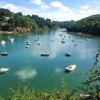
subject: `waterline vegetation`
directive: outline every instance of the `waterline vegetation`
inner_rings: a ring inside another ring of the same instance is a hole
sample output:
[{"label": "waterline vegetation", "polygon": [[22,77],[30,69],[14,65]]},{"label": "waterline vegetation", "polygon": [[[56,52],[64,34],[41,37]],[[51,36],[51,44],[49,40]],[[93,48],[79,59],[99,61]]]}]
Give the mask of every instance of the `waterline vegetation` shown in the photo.
[{"label": "waterline vegetation", "polygon": [[83,93],[84,91],[84,94],[89,95],[87,100],[100,100],[100,65],[98,65],[100,57],[99,54],[100,56],[100,51],[99,48],[96,54],[96,57],[95,62],[92,68],[89,72],[89,76],[87,80],[84,82],[83,83],[83,87],[81,89]]}]

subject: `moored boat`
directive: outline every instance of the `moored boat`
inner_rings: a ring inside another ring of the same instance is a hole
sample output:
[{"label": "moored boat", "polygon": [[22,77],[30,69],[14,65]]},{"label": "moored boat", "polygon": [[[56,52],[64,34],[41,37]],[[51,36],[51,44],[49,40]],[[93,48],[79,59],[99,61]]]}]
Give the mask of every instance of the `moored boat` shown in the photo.
[{"label": "moored boat", "polygon": [[62,39],[61,43],[65,43],[64,39],[63,41]]},{"label": "moored boat", "polygon": [[14,42],[14,38],[12,38],[10,40],[12,44]]},{"label": "moored boat", "polygon": [[26,48],[29,48],[29,45],[27,45]]},{"label": "moored boat", "polygon": [[49,53],[41,53],[43,54],[39,54],[42,56],[49,56]]},{"label": "moored boat", "polygon": [[29,41],[27,41],[26,44],[29,45],[32,43]]},{"label": "moored boat", "polygon": [[7,52],[3,52],[2,51],[1,56],[8,56],[8,53]]},{"label": "moored boat", "polygon": [[6,45],[6,41],[2,40],[1,43],[1,45],[4,45],[2,46]]},{"label": "moored boat", "polygon": [[74,44],[74,46],[77,46],[77,44]]},{"label": "moored boat", "polygon": [[65,68],[66,73],[67,72],[71,72],[75,70],[76,69],[76,65],[74,64],[72,65],[70,65]]},{"label": "moored boat", "polygon": [[70,53],[66,53],[65,56],[70,57],[71,57],[71,54]]},{"label": "moored boat", "polygon": [[80,94],[80,99],[83,100],[92,100],[91,96],[86,94]]},{"label": "moored boat", "polygon": [[1,74],[5,73],[9,71],[9,68],[0,68],[0,74]]}]

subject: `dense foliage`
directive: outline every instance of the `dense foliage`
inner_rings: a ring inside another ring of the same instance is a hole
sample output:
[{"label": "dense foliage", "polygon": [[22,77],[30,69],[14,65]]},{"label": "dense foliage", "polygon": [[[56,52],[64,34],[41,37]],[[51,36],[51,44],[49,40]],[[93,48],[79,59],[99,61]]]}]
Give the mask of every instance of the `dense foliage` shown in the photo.
[{"label": "dense foliage", "polygon": [[94,64],[91,70],[89,71],[89,75],[88,79],[84,82],[83,83],[84,86],[83,86],[81,90],[82,90],[82,92],[86,95],[88,95],[88,98],[85,100],[100,100],[100,65],[97,63],[99,63],[100,55],[100,51],[99,48],[96,55],[96,59]]},{"label": "dense foliage", "polygon": [[1,8],[0,11],[0,30],[6,31],[13,30],[18,27],[30,28],[33,32],[34,31],[38,29],[44,29],[42,28],[50,29],[54,29],[58,26],[57,25],[54,21],[52,21],[49,19],[45,19],[40,17],[36,15],[30,15],[32,16],[28,15],[26,16],[21,13],[22,12],[16,13],[11,12],[7,9],[5,9]]},{"label": "dense foliage", "polygon": [[57,22],[60,27],[63,28],[69,28],[73,26],[74,22],[74,20],[70,20],[72,21],[69,21]]},{"label": "dense foliage", "polygon": [[16,89],[11,89],[10,92],[9,100],[78,100],[78,97],[74,95],[74,92],[69,91],[65,82],[63,80],[62,90],[57,89],[50,91],[38,91],[40,90],[36,91],[33,89],[33,90],[26,86],[23,87],[19,85],[20,86]]},{"label": "dense foliage", "polygon": [[74,20],[72,24],[71,22],[71,27],[67,26],[66,27],[68,31],[77,32],[90,33],[88,34],[96,35],[100,36],[100,14],[96,14],[98,15],[94,15],[80,20],[75,22]]}]

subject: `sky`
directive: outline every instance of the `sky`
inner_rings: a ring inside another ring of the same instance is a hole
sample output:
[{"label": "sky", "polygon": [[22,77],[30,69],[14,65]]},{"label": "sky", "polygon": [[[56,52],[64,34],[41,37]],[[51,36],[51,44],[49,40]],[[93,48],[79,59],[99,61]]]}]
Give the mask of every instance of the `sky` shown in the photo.
[{"label": "sky", "polygon": [[51,20],[60,21],[78,20],[79,20],[86,17],[96,14],[100,14],[100,0],[0,0],[0,8],[4,8],[8,9],[13,12],[17,13],[18,12],[22,12],[24,16],[25,15],[37,15],[44,18],[50,18]]}]

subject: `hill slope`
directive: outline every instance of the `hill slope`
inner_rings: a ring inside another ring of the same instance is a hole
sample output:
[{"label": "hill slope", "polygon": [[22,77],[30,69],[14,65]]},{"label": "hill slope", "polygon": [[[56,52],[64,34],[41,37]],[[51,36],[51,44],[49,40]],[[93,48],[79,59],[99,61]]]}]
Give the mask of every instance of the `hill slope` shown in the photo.
[{"label": "hill slope", "polygon": [[73,23],[71,26],[71,27],[66,26],[68,31],[77,32],[89,33],[93,35],[97,35],[100,36],[100,14],[96,14],[98,15],[95,15],[82,19],[78,21],[74,22]]},{"label": "hill slope", "polygon": [[21,13],[22,12],[16,13],[14,13],[10,11],[7,9],[0,8],[0,31],[13,31],[18,32],[16,31],[22,32],[20,31],[24,32],[31,31],[35,31],[41,29],[54,29],[56,27],[56,23],[55,22],[50,20],[51,19],[45,19],[36,15],[30,15],[32,16],[28,15],[26,16]]}]

